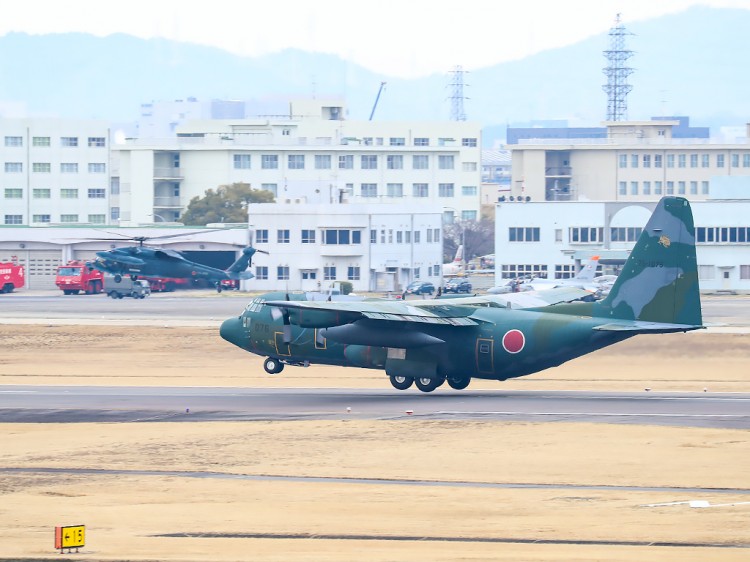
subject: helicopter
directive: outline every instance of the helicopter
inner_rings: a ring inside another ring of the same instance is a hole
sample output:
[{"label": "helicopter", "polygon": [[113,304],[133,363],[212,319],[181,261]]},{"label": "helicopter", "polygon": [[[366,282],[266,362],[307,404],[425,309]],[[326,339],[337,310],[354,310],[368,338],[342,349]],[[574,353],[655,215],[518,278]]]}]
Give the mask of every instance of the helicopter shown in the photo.
[{"label": "helicopter", "polygon": [[96,252],[97,259],[86,264],[90,270],[96,269],[113,275],[116,282],[120,282],[123,275],[129,275],[134,281],[141,277],[187,278],[194,280],[204,280],[216,287],[217,292],[222,292],[222,281],[251,279],[255,276],[247,270],[251,263],[252,257],[256,252],[267,254],[267,252],[249,246],[244,248],[240,257],[225,270],[212,267],[189,260],[179,251],[144,246],[144,241],[182,236],[186,234],[175,234],[155,237],[140,236],[116,238],[100,238],[96,240],[131,240],[138,243],[133,246],[117,247],[107,251]]}]

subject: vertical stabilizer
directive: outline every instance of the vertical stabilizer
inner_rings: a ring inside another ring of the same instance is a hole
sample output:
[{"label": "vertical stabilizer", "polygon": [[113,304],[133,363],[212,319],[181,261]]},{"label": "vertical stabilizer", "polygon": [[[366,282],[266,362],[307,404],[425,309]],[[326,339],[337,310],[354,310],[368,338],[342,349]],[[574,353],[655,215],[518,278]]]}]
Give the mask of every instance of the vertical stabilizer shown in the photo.
[{"label": "vertical stabilizer", "polygon": [[701,326],[702,320],[695,243],[695,233],[692,212],[688,200],[678,197],[663,197],[658,204],[609,294],[599,305],[604,310],[599,310],[597,315],[626,320]]}]

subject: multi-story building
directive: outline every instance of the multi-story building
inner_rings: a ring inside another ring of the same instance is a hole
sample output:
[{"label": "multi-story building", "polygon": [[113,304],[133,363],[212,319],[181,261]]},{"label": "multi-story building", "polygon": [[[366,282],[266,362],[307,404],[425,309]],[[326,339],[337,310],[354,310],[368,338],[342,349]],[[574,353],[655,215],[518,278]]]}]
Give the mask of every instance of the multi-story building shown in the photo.
[{"label": "multi-story building", "polygon": [[409,209],[404,206],[369,204],[276,204],[249,204],[249,226],[254,247],[269,254],[255,254],[253,271],[256,277],[247,284],[257,290],[314,290],[328,287],[336,281],[350,281],[356,291],[402,291],[409,282],[417,279],[441,283],[442,259],[442,228],[443,208],[438,205],[423,205]]},{"label": "multi-story building", "polygon": [[292,102],[289,116],[238,120],[192,121],[176,129],[177,137],[131,139],[115,147],[120,160],[119,194],[113,198],[113,206],[123,225],[153,222],[154,216],[164,221],[177,221],[193,197],[202,197],[208,189],[238,182],[249,183],[253,188],[270,190],[279,202],[326,204],[346,201],[353,203],[396,203],[409,207],[426,205],[444,207],[447,221],[455,217],[466,220],[479,219],[481,172],[480,128],[478,124],[464,121],[414,122],[346,121],[343,103],[317,100]]},{"label": "multi-story building", "polygon": [[[512,184],[508,198],[529,198],[533,201],[611,200],[622,201],[655,201],[665,195],[681,195],[693,200],[704,200],[708,198],[711,183],[722,177],[750,176],[750,145],[745,139],[732,143],[706,138],[702,128],[686,129],[682,120],[653,120],[649,121],[606,122],[606,137],[520,139],[518,144],[507,145],[512,157]],[[673,134],[675,129],[682,126],[682,132],[696,130],[700,137],[678,137]]]},{"label": "multi-story building", "polygon": [[109,125],[102,121],[50,119],[0,119],[0,160],[3,166],[0,181],[0,224],[7,225],[94,224],[109,223],[110,163],[111,139]]}]

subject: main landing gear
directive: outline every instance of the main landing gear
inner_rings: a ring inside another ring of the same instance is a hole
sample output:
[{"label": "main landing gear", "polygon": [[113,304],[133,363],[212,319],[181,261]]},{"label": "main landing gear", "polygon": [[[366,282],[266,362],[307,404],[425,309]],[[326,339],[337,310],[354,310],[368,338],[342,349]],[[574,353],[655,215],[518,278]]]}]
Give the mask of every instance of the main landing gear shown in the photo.
[{"label": "main landing gear", "polygon": [[268,357],[264,362],[263,366],[265,370],[268,374],[276,374],[280,373],[283,369],[284,365],[281,361],[276,358]]},{"label": "main landing gear", "polygon": [[464,389],[470,384],[471,377],[467,376],[459,377],[454,376],[446,379],[422,377],[413,378],[408,376],[392,375],[389,379],[393,387],[399,390],[405,390],[409,388],[414,384],[421,392],[431,392],[440,387],[446,380],[451,388],[458,390]]}]

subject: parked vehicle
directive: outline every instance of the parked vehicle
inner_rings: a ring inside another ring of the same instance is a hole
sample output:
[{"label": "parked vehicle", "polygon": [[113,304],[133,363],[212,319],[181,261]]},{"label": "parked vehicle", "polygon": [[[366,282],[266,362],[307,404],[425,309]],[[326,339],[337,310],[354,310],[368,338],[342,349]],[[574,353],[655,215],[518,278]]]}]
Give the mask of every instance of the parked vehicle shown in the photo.
[{"label": "parked vehicle", "polygon": [[122,276],[119,282],[115,280],[115,275],[105,274],[104,278],[107,295],[114,299],[120,299],[124,297],[132,297],[138,299],[143,299],[151,294],[151,290],[148,280],[142,279],[132,280],[130,276]]},{"label": "parked vehicle", "polygon": [[470,293],[472,290],[472,284],[466,279],[458,278],[454,278],[447,281],[443,290],[443,292],[448,293]]},{"label": "parked vehicle", "polygon": [[15,262],[10,262],[0,263],[0,293],[8,293],[13,292],[14,289],[23,287],[25,283],[23,266],[14,261]]},{"label": "parked vehicle", "polygon": [[408,285],[405,290],[406,293],[418,295],[421,294],[427,294],[432,295],[435,291],[434,283],[422,281],[414,281]]},{"label": "parked vehicle", "polygon": [[78,294],[82,291],[87,294],[97,294],[103,292],[103,276],[102,272],[95,269],[89,269],[84,261],[76,260],[71,260],[67,264],[61,265],[57,268],[55,284],[66,295]]},{"label": "parked vehicle", "polygon": [[148,281],[152,292],[171,292],[180,287],[184,288],[190,286],[190,280],[181,278],[159,278],[145,277],[144,279]]}]

